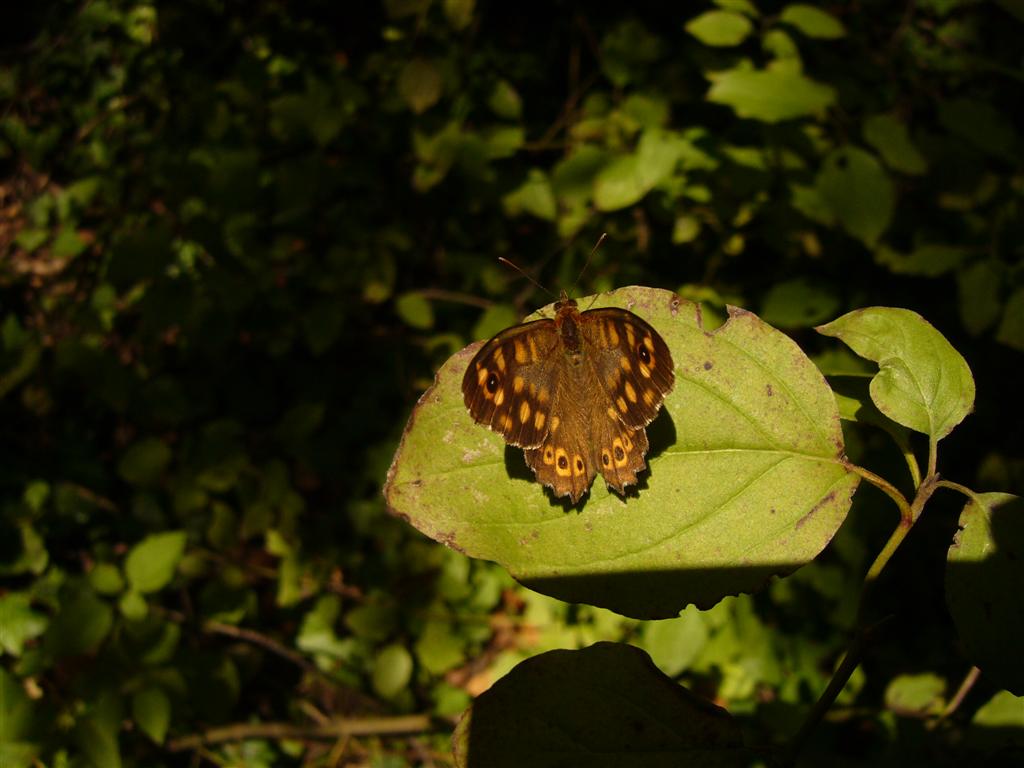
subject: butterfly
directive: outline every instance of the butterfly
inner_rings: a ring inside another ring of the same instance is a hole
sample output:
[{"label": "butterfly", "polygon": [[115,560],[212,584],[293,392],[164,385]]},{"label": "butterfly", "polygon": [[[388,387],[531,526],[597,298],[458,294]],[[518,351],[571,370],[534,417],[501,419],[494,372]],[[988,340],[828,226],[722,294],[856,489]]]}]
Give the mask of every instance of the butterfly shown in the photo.
[{"label": "butterfly", "polygon": [[580,312],[576,302],[563,291],[554,306],[555,316],[516,325],[498,333],[480,348],[466,370],[462,383],[464,402],[473,419],[501,434],[509,445],[524,448],[525,461],[542,484],[551,488],[556,497],[569,496],[574,504],[588,491],[598,471],[612,489],[624,495],[626,486],[637,483],[637,474],[644,469],[648,443],[645,428],[655,417],[674,384],[674,367],[669,348],[657,331],[638,315],[622,308],[599,308]]}]

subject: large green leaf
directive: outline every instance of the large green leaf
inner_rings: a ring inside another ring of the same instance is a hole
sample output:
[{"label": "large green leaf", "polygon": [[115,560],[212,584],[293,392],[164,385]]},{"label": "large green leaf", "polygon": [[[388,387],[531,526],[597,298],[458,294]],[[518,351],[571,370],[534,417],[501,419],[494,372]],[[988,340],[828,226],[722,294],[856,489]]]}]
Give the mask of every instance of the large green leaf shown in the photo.
[{"label": "large green leaf", "polygon": [[687,765],[750,766],[752,753],[743,747],[739,727],[726,712],[679,686],[658,670],[644,651],[626,645],[599,643],[581,650],[555,650],[524,661],[477,699],[460,721],[452,739],[458,768],[554,768],[558,766],[586,766],[595,768],[672,767]]},{"label": "large green leaf", "polygon": [[817,329],[822,334],[839,338],[859,355],[879,363],[879,371],[870,384],[871,396],[880,411],[899,424],[941,440],[974,408],[975,384],[967,363],[941,333],[915,312],[900,308],[874,307],[851,312]]},{"label": "large green leaf", "polygon": [[980,494],[981,505],[969,501],[961,513],[958,533],[949,549],[945,581],[948,606],[961,640],[971,660],[996,683],[1019,696],[1024,694],[1024,607],[1024,502],[1018,497],[1003,493]]},{"label": "large green leaf", "polygon": [[790,572],[820,553],[843,520],[858,479],[844,466],[842,435],[834,398],[819,372],[792,341],[748,312],[732,309],[729,322],[711,333],[703,328],[699,308],[666,291],[634,287],[580,300],[581,307],[626,306],[653,324],[671,348],[677,380],[660,416],[648,428],[650,473],[623,499],[598,479],[576,509],[554,498],[532,476],[519,449],[506,447],[500,436],[473,422],[463,403],[460,382],[477,344],[450,358],[414,410],[390,470],[385,492],[391,510],[431,537],[469,555],[497,561],[528,586],[567,601],[591,603],[640,618],[675,616],[688,602],[709,607],[725,595],[755,589],[773,574]]}]

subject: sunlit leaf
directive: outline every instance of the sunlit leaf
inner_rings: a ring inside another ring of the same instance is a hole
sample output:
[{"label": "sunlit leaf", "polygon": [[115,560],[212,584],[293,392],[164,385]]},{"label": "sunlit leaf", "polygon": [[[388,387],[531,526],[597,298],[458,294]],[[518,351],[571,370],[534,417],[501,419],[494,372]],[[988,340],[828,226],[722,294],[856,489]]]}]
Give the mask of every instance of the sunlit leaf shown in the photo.
[{"label": "sunlit leaf", "polygon": [[899,308],[875,307],[851,312],[830,323],[816,328],[820,333],[840,339],[859,355],[879,363],[879,372],[872,380],[870,388],[871,396],[880,411],[897,423],[939,439],[945,436],[971,412],[974,404],[975,384],[967,363],[941,333],[915,312]]},{"label": "sunlit leaf", "polygon": [[789,572],[816,555],[825,546],[844,517],[857,480],[841,461],[843,443],[834,398],[815,367],[790,340],[749,314],[734,309],[728,323],[712,333],[704,330],[694,305],[681,303],[669,292],[632,288],[580,301],[583,306],[627,306],[654,324],[671,348],[676,367],[676,383],[659,418],[648,428],[650,473],[635,492],[622,499],[598,480],[576,510],[553,500],[524,465],[521,450],[507,448],[498,435],[474,423],[465,408],[459,384],[475,346],[449,359],[415,410],[389,474],[385,493],[391,510],[433,538],[474,557],[496,560],[529,587],[569,601],[591,603],[636,617],[672,617],[689,602],[710,606],[725,594],[754,589],[770,574]]}]

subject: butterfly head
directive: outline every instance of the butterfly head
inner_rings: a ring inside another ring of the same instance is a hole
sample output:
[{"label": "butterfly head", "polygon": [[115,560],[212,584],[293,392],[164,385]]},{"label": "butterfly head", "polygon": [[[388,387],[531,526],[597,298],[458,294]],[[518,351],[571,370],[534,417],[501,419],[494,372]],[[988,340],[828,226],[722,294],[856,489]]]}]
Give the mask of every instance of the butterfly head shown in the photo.
[{"label": "butterfly head", "polygon": [[574,363],[578,363],[580,359],[581,344],[579,332],[579,324],[580,314],[577,307],[577,302],[573,299],[569,299],[565,291],[562,291],[560,300],[555,304],[556,317],[555,323],[561,338],[565,351]]}]

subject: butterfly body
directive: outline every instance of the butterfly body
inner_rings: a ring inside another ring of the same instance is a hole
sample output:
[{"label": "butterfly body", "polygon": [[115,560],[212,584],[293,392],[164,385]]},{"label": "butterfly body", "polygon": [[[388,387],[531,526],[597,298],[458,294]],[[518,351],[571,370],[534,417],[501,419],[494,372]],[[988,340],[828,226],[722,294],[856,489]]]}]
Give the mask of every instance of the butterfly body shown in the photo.
[{"label": "butterfly body", "polygon": [[541,483],[551,488],[556,496],[569,496],[574,503],[587,491],[598,472],[620,494],[637,481],[637,473],[645,469],[644,457],[649,446],[644,428],[655,416],[674,383],[673,363],[668,347],[652,326],[634,313],[614,307],[579,311],[576,301],[563,294],[555,306],[555,317],[528,322],[504,330],[482,346],[468,367],[462,383],[464,401],[473,419],[502,434],[508,444],[524,449],[525,459]]}]

